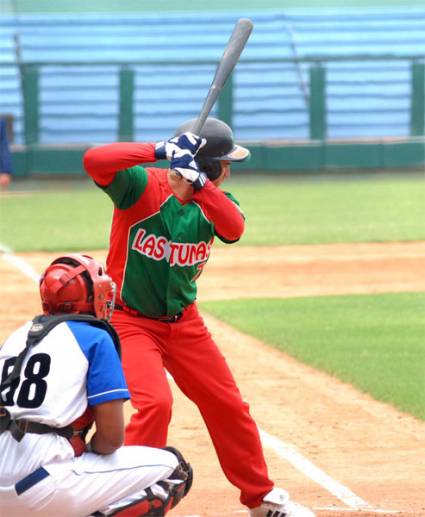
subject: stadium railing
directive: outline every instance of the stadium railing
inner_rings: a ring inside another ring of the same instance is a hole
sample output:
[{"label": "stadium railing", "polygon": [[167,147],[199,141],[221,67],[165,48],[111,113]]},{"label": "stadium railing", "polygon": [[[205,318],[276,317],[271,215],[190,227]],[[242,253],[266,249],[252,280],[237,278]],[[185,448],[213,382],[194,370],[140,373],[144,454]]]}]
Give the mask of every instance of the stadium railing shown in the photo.
[{"label": "stadium railing", "polygon": [[[307,75],[305,106],[299,102],[300,93],[285,100],[286,86],[282,85],[283,93],[259,100],[244,97],[244,89],[252,94],[256,91],[251,80],[248,86],[235,74],[238,85],[230,78],[219,99],[215,114],[240,131],[238,137],[247,140],[320,140],[348,138],[355,139],[377,136],[388,137],[412,137],[423,136],[425,132],[425,65],[421,56],[394,57],[390,55],[372,56],[317,57],[298,60]],[[198,85],[193,100],[183,84],[179,96],[186,94],[186,100],[179,105],[179,101],[166,98],[152,109],[149,104],[149,96],[162,94],[156,90],[147,93],[139,84],[137,68],[143,67],[145,63],[90,63],[90,69],[104,71],[107,66],[112,77],[111,68],[115,68],[116,84],[105,93],[99,91],[104,85],[91,82],[90,89],[83,77],[88,64],[83,62],[53,63],[34,63],[21,65],[23,102],[23,140],[26,145],[64,143],[81,143],[104,140],[160,139],[172,134],[175,128],[186,119],[197,115],[202,101],[202,88]],[[371,65],[376,64],[374,91],[370,92],[371,82],[363,82],[349,92],[345,85],[347,78],[339,82],[335,75],[341,74],[338,64],[346,66],[354,62]],[[401,62],[405,65],[407,77],[401,96],[399,83],[385,84],[385,77],[379,81],[379,63]],[[178,64],[166,61],[148,65],[152,68],[213,66],[214,62],[185,61]],[[245,70],[250,67],[294,64],[292,59],[270,59],[260,61],[244,61]],[[291,117],[295,126],[302,127],[302,133],[291,132]],[[285,118],[284,122],[273,122],[273,116]],[[344,125],[351,129],[351,134],[343,134]],[[67,68],[74,79],[67,83]],[[352,131],[356,126],[361,128],[356,136]],[[375,95],[377,86],[384,90]],[[355,113],[360,119],[356,124]],[[56,79],[48,81],[52,74]],[[403,101],[396,102],[402,95]]]},{"label": "stadium railing", "polygon": [[[231,123],[237,139],[252,143],[253,157],[249,168],[291,169],[337,167],[417,166],[423,163],[425,112],[424,92],[425,74],[425,9],[353,10],[296,10],[244,13],[255,21],[255,31],[213,114]],[[14,154],[25,171],[58,169],[57,159],[62,151],[70,158],[71,146],[75,147],[75,158],[68,160],[75,169],[83,147],[91,144],[119,140],[155,140],[169,137],[180,123],[198,113],[222,48],[237,15],[233,13],[214,13],[212,22],[210,13],[157,15],[136,14],[90,15],[0,17],[0,112],[13,116],[14,141],[22,146]]]}]

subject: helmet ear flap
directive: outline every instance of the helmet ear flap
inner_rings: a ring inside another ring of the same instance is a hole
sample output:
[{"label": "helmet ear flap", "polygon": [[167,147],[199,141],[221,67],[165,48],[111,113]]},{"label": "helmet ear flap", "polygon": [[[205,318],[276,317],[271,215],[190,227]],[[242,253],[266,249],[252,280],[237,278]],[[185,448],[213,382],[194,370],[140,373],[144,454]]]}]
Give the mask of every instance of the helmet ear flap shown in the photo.
[{"label": "helmet ear flap", "polygon": [[196,161],[201,171],[206,173],[208,178],[212,181],[216,180],[220,176],[222,172],[222,168],[221,163],[219,160],[208,158],[197,158]]}]

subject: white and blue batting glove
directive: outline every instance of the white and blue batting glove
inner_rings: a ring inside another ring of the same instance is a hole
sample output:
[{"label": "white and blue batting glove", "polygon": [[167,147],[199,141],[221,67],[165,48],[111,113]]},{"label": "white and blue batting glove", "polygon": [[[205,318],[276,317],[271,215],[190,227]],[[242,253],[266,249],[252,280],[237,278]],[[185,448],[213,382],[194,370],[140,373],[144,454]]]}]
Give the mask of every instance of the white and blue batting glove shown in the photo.
[{"label": "white and blue batting glove", "polygon": [[199,149],[206,144],[206,139],[198,136],[190,132],[186,132],[182,134],[172,138],[166,142],[164,141],[158,142],[155,146],[155,155],[157,159],[164,159],[171,160],[175,152],[185,150],[190,151],[195,156]]},{"label": "white and blue batting glove", "polygon": [[170,165],[170,168],[174,170],[182,177],[192,185],[195,190],[201,190],[207,181],[207,175],[203,172],[200,171],[192,153],[188,150],[179,150],[173,154]]}]

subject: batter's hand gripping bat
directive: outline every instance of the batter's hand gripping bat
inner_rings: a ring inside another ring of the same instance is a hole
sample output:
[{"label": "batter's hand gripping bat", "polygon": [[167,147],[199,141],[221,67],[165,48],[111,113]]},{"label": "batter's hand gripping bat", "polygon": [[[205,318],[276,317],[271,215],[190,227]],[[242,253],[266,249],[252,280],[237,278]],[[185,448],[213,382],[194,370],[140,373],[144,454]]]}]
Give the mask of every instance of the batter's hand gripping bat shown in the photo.
[{"label": "batter's hand gripping bat", "polygon": [[239,59],[240,56],[251,33],[253,28],[253,24],[251,20],[247,19],[240,19],[236,24],[222,56],[217,66],[216,72],[197,120],[191,130],[195,134],[199,135],[202,128],[226,81],[232,72]]}]

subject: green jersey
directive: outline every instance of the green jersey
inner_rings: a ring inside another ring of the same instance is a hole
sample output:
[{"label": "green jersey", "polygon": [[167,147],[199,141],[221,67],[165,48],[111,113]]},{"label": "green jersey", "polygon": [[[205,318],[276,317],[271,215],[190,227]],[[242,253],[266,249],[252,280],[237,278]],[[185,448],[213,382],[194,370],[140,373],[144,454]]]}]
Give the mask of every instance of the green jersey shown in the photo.
[{"label": "green jersey", "polygon": [[[190,201],[182,204],[174,194],[168,182],[168,170],[135,166],[118,172],[112,182],[102,188],[110,197],[115,205],[110,237],[110,248],[107,260],[107,271],[118,285],[118,301],[145,315],[153,317],[177,314],[196,299],[197,291],[196,281],[208,260],[215,235],[225,242],[231,241],[217,232],[216,227],[217,220],[210,215],[218,211],[217,202],[231,205],[236,208],[237,202],[231,195],[216,188],[211,182]],[[213,196],[205,205],[201,199]],[[221,227],[227,223],[219,216]],[[236,217],[241,217],[239,210]]]}]

